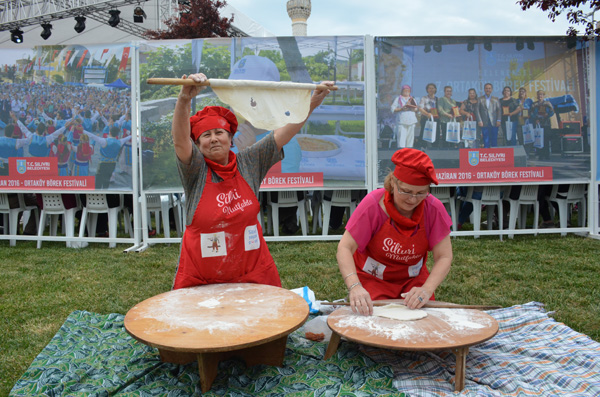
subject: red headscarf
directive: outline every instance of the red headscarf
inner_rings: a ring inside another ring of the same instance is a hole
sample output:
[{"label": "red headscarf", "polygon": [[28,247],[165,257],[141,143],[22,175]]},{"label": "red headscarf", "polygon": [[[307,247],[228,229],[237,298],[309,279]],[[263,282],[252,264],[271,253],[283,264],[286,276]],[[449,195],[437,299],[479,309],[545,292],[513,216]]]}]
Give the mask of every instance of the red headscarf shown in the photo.
[{"label": "red headscarf", "polygon": [[194,142],[195,142],[202,133],[209,130],[219,128],[227,130],[232,135],[236,133],[238,124],[236,117],[231,111],[223,107],[217,106],[207,106],[190,118],[191,136]]},{"label": "red headscarf", "polygon": [[411,185],[420,186],[429,185],[432,183],[437,185],[438,181],[436,177],[434,167],[432,162],[428,155],[423,152],[416,149],[408,148],[404,148],[395,152],[391,159],[391,160],[396,166],[394,170],[394,176],[403,182]]}]

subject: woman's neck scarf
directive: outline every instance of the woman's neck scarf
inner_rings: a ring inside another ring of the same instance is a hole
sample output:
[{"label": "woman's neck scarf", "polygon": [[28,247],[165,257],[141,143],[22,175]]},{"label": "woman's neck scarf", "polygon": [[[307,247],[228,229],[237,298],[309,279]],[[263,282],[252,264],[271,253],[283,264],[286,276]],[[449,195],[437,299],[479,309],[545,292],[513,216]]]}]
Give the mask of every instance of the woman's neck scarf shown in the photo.
[{"label": "woman's neck scarf", "polygon": [[399,213],[394,204],[393,195],[387,191],[385,192],[384,203],[385,207],[388,214],[397,226],[397,229],[403,234],[410,237],[414,232],[416,227],[419,225],[424,214],[424,200],[415,208],[411,218],[406,217]]},{"label": "woman's neck scarf", "polygon": [[235,153],[229,150],[229,154],[228,163],[225,165],[219,164],[205,157],[204,158],[209,168],[224,180],[233,178],[237,170],[237,159]]}]

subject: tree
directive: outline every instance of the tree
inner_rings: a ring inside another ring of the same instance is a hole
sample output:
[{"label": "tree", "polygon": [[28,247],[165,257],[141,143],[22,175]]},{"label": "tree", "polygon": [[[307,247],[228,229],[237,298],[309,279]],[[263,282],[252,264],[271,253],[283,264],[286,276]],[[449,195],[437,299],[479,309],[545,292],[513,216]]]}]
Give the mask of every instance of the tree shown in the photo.
[{"label": "tree", "polygon": [[186,39],[216,37],[229,37],[228,31],[234,18],[222,18],[219,13],[219,9],[226,5],[226,1],[216,0],[187,0],[179,3],[178,7],[179,17],[174,17],[163,22],[168,28],[164,30],[149,30],[145,32],[144,36],[149,39]]},{"label": "tree", "polygon": [[527,10],[532,7],[537,7],[548,14],[548,18],[554,22],[558,16],[566,12],[567,20],[571,25],[567,31],[568,36],[577,36],[579,32],[576,26],[583,26],[584,30],[583,34],[587,37],[593,35],[597,37],[600,33],[600,27],[594,25],[594,21],[580,9],[587,5],[591,11],[600,9],[600,0],[520,0],[516,2],[521,6],[522,10]]}]

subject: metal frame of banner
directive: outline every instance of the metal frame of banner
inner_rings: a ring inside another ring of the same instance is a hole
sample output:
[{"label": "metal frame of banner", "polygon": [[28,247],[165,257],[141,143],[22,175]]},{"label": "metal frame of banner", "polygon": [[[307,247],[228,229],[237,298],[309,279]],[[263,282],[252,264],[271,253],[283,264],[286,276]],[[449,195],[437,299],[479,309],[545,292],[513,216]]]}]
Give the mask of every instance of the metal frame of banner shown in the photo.
[{"label": "metal frame of banner", "polygon": [[[143,190],[143,184],[141,146],[141,96],[139,68],[140,42],[132,42],[130,56],[132,81],[131,86],[132,132],[132,166],[134,238],[122,238],[112,239],[91,237],[70,239],[59,236],[43,236],[42,241],[75,241],[133,243],[123,252],[143,251],[153,244],[166,243],[179,243],[182,238],[149,238],[148,233],[146,195],[154,193],[170,194],[183,191],[178,189],[166,191]],[[589,118],[590,138],[591,172],[589,180],[573,180],[568,183],[588,184],[588,222],[586,227],[573,227],[566,229],[555,228],[551,229],[538,229],[534,231],[540,234],[565,232],[585,235],[600,239],[600,213],[598,191],[600,184],[598,169],[598,102],[596,96],[598,92],[597,71],[598,44],[591,40],[596,45],[589,45],[589,68],[587,69],[590,95]],[[368,35],[363,36],[365,73],[364,82],[365,130],[365,187],[369,192],[379,187],[378,179],[377,126],[377,105],[375,43],[375,37]],[[265,236],[265,241],[332,241],[341,239],[341,235],[309,235],[305,236]],[[533,229],[516,230],[489,230],[452,232],[452,236],[460,236],[522,234],[534,234]],[[22,236],[0,235],[0,240],[37,240],[38,236]],[[328,186],[311,190],[334,190],[342,188]],[[536,184],[554,184],[550,181],[546,183],[532,182],[516,183],[521,185]],[[7,193],[22,193],[31,191],[17,190],[2,190]],[[231,50],[235,49],[235,39],[232,39]],[[276,189],[264,189],[263,192],[276,191]],[[85,194],[93,191],[72,192]],[[35,193],[53,192],[40,190]],[[109,194],[113,191],[101,191]],[[468,184],[472,185],[486,185],[484,184]],[[443,186],[457,186],[455,185],[439,185]]]}]

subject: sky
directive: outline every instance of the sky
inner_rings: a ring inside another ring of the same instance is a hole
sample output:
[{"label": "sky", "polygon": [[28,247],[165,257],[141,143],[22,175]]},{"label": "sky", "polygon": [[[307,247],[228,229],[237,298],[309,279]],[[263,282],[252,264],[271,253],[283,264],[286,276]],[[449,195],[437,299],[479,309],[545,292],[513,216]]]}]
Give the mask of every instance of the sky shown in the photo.
[{"label": "sky", "polygon": [[[541,10],[533,9],[523,12],[515,0],[359,0],[311,0],[311,15],[308,20],[308,36],[356,35],[389,36],[471,36],[475,35],[510,36],[564,35],[569,25],[563,15],[553,24]],[[286,5],[288,0],[226,0],[226,2],[257,22],[274,35],[279,36],[292,36],[291,20],[287,14]]]}]

